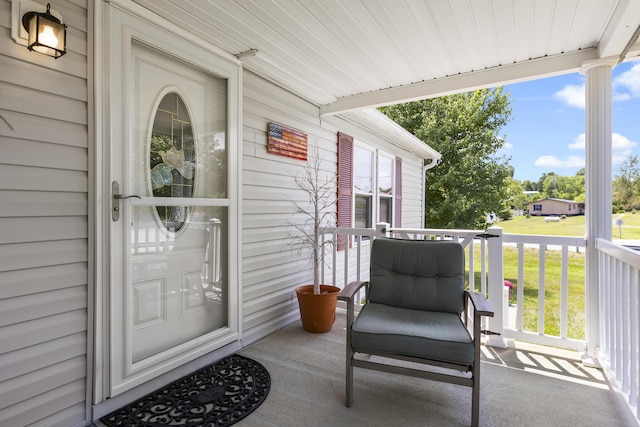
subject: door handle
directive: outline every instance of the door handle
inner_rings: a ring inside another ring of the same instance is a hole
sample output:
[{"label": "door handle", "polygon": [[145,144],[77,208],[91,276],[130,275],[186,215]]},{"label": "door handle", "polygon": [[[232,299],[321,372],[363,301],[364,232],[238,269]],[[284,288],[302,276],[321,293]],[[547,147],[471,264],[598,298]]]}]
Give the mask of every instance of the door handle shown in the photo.
[{"label": "door handle", "polygon": [[120,200],[131,198],[136,198],[141,199],[143,198],[137,195],[123,196],[120,192],[119,185],[118,181],[112,181],[112,221],[118,221],[120,217]]},{"label": "door handle", "polygon": [[137,195],[124,196],[120,194],[114,194],[114,199],[121,200],[131,198],[135,198],[142,199],[142,197]]}]

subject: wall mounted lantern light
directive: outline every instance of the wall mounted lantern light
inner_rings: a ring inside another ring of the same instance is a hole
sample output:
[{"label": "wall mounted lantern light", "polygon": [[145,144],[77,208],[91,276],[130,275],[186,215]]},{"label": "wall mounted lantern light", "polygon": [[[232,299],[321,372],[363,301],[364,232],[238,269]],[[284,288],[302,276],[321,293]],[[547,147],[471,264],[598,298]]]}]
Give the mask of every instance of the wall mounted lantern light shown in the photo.
[{"label": "wall mounted lantern light", "polygon": [[50,4],[47,4],[47,8],[46,13],[38,12],[26,12],[22,18],[23,27],[28,31],[28,38],[27,49],[35,51],[53,57],[57,59],[66,53],[66,25],[62,24],[60,20],[51,14],[50,9]]}]

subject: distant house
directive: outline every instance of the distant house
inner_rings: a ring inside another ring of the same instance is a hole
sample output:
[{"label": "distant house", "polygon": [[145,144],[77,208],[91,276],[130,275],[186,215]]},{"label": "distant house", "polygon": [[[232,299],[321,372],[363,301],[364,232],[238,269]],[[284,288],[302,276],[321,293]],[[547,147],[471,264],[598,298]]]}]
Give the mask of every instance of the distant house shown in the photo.
[{"label": "distant house", "polygon": [[586,204],[570,200],[551,198],[546,198],[546,199],[534,201],[529,203],[529,214],[533,216],[539,216],[564,215],[568,216],[583,215]]}]

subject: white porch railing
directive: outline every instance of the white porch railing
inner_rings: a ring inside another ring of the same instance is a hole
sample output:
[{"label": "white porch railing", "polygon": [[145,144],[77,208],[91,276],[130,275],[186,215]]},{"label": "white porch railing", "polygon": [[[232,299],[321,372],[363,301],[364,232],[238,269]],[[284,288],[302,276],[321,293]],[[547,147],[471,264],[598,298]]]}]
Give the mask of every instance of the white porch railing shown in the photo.
[{"label": "white porch railing", "polygon": [[635,413],[637,418],[640,418],[640,403],[638,390],[640,380],[638,370],[639,333],[640,287],[640,253],[604,239],[596,239],[596,248],[598,252],[599,278],[600,343],[599,360],[602,366],[608,373],[609,378],[625,395],[628,404]]},{"label": "white porch railing", "polygon": [[[586,238],[580,237],[508,234],[503,234],[503,246],[516,246],[518,254],[517,284],[525,284],[525,248],[537,249],[538,277],[537,295],[538,294],[537,331],[527,331],[523,330],[524,320],[524,286],[517,286],[515,310],[509,308],[509,324],[505,326],[505,337],[521,341],[581,351],[585,350],[585,341],[568,338],[568,326],[569,314],[568,310],[569,296],[569,250],[579,251],[586,246]],[[560,306],[560,336],[545,335],[546,274],[547,256],[549,250],[560,251],[561,255]]]},{"label": "white porch railing", "polygon": [[[505,345],[505,338],[576,350],[583,350],[585,346],[584,340],[571,339],[567,335],[569,314],[567,309],[569,298],[568,251],[585,247],[585,238],[570,237],[502,234],[502,229],[498,227],[489,228],[486,233],[482,230],[403,229],[390,227],[386,224],[378,224],[375,229],[339,228],[328,233],[326,238],[351,243],[342,245],[341,251],[334,247],[331,266],[324,271],[322,279],[326,284],[325,277],[331,277],[332,283],[341,288],[355,280],[369,280],[369,241],[381,236],[414,239],[447,239],[461,241],[466,248],[469,270],[468,279],[469,287],[484,293],[491,302],[495,312],[494,318],[489,319],[488,329],[501,335],[489,337],[488,344],[501,347]],[[508,290],[504,285],[503,264],[503,244],[517,247],[518,257],[518,284],[525,284],[524,247],[538,249],[538,290],[537,331],[524,331],[524,285],[517,287],[515,307],[510,306]],[[546,259],[548,250],[557,250],[561,252],[560,327],[560,336],[545,335],[544,329],[545,319],[545,283]],[[475,283],[476,271],[475,266],[475,248],[480,252],[479,270],[480,284]]]},{"label": "white porch railing", "polygon": [[[343,249],[338,251],[338,245],[334,245],[331,265],[332,283],[336,286],[343,288],[352,281],[368,280],[369,274],[369,241],[378,237],[391,237],[411,239],[432,239],[436,240],[447,239],[459,241],[466,247],[479,234],[483,234],[484,230],[447,230],[390,228],[388,224],[382,223],[375,228],[338,228],[329,230],[324,236],[331,239],[335,242],[345,242],[340,245]],[[322,275],[321,280],[325,284],[325,276],[328,272],[326,268]],[[473,250],[469,250],[470,262],[473,262]],[[473,284],[474,278],[470,273],[469,283]],[[483,289],[486,293],[486,283],[483,282]]]}]

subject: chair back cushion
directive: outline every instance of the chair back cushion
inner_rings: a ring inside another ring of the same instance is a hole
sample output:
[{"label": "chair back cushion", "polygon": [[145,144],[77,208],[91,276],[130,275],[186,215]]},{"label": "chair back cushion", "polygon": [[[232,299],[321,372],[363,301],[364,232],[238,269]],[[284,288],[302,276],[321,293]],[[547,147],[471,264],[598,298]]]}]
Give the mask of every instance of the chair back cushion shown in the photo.
[{"label": "chair back cushion", "polygon": [[370,267],[370,282],[369,301],[392,306],[417,310],[458,313],[464,310],[464,249],[460,243],[448,241],[416,240],[407,240],[379,238],[372,241]]}]

